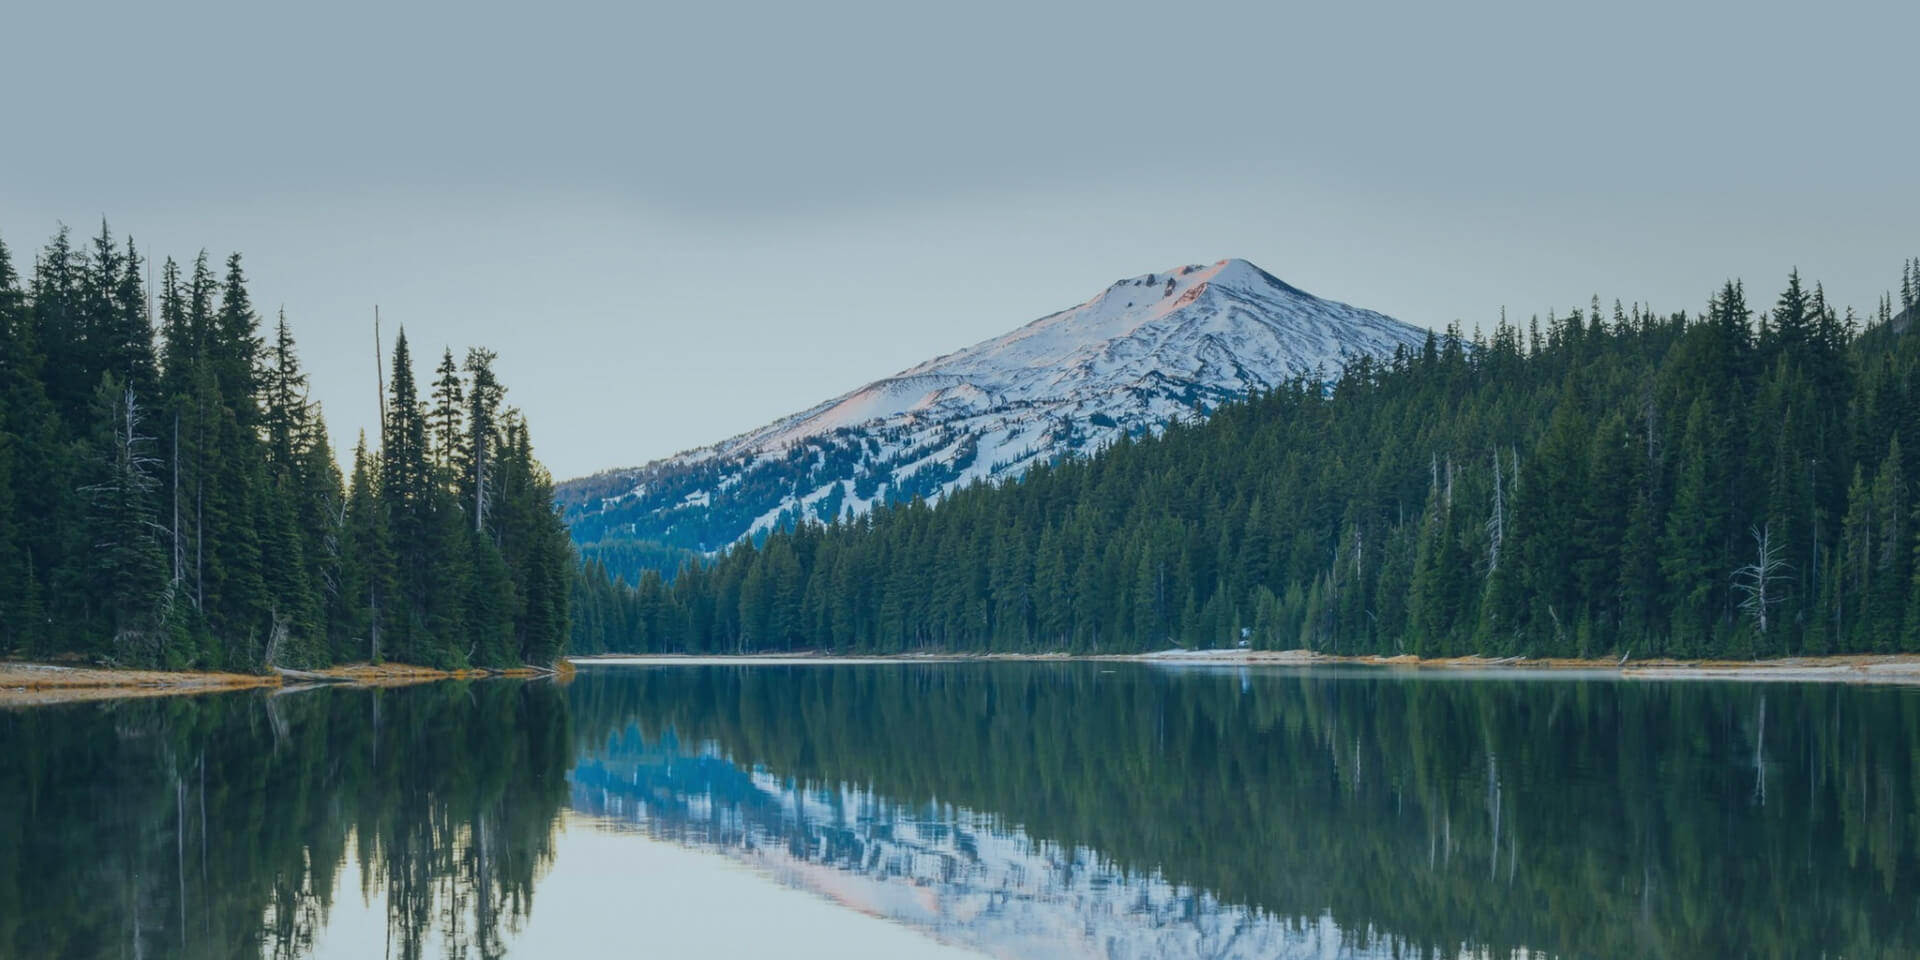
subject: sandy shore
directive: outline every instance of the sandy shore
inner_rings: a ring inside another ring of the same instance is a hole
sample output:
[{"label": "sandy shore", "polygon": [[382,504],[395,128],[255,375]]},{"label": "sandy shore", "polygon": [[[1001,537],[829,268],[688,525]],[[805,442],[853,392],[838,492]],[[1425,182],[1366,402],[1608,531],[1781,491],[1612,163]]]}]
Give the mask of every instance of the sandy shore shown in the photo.
[{"label": "sandy shore", "polygon": [[1323,654],[1305,650],[1275,651],[1225,649],[1200,651],[1174,650],[1153,653],[1121,655],[915,653],[879,656],[841,656],[811,651],[777,655],[606,655],[570,658],[576,664],[717,665],[802,665],[1004,661],[1056,661],[1139,662],[1173,665],[1216,666],[1356,666],[1421,670],[1530,673],[1541,672],[1602,674],[1633,679],[1920,684],[1920,655],[1857,655],[1741,661],[1652,659],[1636,660],[1552,658],[1547,659],[1467,657],[1424,659],[1413,656],[1352,656]]},{"label": "sandy shore", "polygon": [[403,664],[347,664],[287,676],[185,671],[138,670],[0,661],[0,708],[111,699],[200,694],[252,688],[303,688],[315,682],[367,686],[403,686],[442,680],[494,676],[539,676],[542,672],[528,667],[498,671],[478,670],[448,671]]}]

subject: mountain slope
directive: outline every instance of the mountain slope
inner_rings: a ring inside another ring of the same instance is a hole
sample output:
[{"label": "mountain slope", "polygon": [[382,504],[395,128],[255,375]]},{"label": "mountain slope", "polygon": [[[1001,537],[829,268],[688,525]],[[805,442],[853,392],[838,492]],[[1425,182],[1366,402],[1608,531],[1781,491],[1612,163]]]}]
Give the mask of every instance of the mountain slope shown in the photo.
[{"label": "mountain slope", "polygon": [[1418,346],[1428,333],[1380,314],[1311,296],[1240,259],[1124,279],[1077,307],[1046,316],[1001,337],[931,360],[753,431],[640,468],[613,471],[560,485],[559,498],[578,541],[631,536],[707,551],[804,516],[823,520],[918,495],[931,498],[975,480],[1014,476],[1032,464],[1098,448],[1125,432],[1155,431],[1172,419],[1296,377],[1330,378],[1351,358]]}]

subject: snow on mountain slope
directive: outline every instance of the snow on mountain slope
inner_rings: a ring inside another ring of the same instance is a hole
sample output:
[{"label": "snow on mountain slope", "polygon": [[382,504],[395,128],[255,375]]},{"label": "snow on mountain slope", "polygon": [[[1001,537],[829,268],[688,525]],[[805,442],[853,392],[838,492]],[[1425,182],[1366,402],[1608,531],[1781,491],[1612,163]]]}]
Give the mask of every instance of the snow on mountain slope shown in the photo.
[{"label": "snow on mountain slope", "polygon": [[977,480],[1016,475],[1034,463],[1098,449],[1124,432],[1154,431],[1180,416],[1298,377],[1332,379],[1349,359],[1420,346],[1428,332],[1377,313],[1313,297],[1240,259],[1120,280],[1086,303],[1039,319],[1005,335],[932,360],[737,437],[639,468],[618,470],[562,484],[558,495],[576,539],[630,536],[708,551],[801,517],[826,519],[919,495],[930,498]]}]

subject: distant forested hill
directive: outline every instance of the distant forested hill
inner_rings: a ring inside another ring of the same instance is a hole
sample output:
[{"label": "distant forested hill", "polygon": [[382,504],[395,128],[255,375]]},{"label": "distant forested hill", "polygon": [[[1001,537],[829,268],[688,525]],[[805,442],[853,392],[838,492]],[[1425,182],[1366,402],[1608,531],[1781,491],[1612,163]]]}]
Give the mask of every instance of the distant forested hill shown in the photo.
[{"label": "distant forested hill", "polygon": [[380,448],[357,445],[351,480],[344,484],[319,409],[307,400],[306,381],[285,316],[265,341],[238,253],[217,273],[203,252],[186,270],[169,258],[160,271],[157,312],[151,309],[146,261],[130,242],[117,244],[103,223],[99,237],[77,248],[64,228],[37,256],[24,286],[5,247],[0,245],[0,655],[80,655],[112,663],[249,670],[382,658],[444,666],[550,663],[565,646],[573,551],[552,506],[552,481],[534,458],[526,421],[505,403],[488,350],[469,350],[462,365],[445,352],[423,397],[403,332],[394,344]]},{"label": "distant forested hill", "polygon": [[1151,439],[1125,438],[1098,455],[1035,468],[1020,481],[956,490],[935,508],[916,501],[843,523],[803,525],[684,572],[671,584],[646,576],[636,590],[579,588],[576,645],[583,650],[1019,650],[1128,651],[1235,644],[1349,653],[1754,656],[1823,652],[1920,650],[1920,584],[1914,579],[1920,465],[1920,339],[1893,320],[1920,300],[1920,261],[1907,263],[1898,301],[1886,299],[1865,326],[1794,276],[1773,303],[1756,309],[1739,283],[1726,283],[1698,316],[1601,305],[1469,337],[1456,329],[1383,362],[1357,358],[1332,386],[1304,377]]}]

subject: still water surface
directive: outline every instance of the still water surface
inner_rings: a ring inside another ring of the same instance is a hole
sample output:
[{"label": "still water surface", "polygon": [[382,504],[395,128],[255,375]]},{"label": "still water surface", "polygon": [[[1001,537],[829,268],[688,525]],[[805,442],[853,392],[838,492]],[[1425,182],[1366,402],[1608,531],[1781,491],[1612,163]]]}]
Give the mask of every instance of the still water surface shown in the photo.
[{"label": "still water surface", "polygon": [[880,957],[1920,957],[1920,690],[1804,684],[1647,683],[1598,678],[1190,668],[1095,663],[890,664],[785,666],[585,666],[570,685],[514,681],[158,699],[0,711],[0,958],[627,956]]}]

